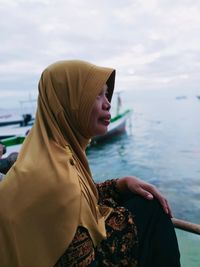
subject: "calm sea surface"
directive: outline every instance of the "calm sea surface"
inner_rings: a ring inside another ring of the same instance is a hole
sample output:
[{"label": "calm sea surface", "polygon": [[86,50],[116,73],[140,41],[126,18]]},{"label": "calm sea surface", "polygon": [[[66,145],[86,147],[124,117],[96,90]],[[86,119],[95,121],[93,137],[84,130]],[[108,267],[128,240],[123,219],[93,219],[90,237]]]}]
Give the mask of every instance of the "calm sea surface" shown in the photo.
[{"label": "calm sea surface", "polygon": [[[112,140],[104,144],[98,145],[89,149],[88,154],[90,164],[95,180],[100,181],[114,177],[121,177],[127,175],[135,175],[146,181],[156,185],[159,189],[168,199],[172,208],[174,217],[200,224],[200,100],[197,99],[196,92],[176,92],[161,91],[163,92],[129,92],[122,94],[123,102],[124,107],[128,107],[134,110],[132,117],[127,126],[127,132],[123,135]],[[182,267],[200,267],[200,236],[183,232],[178,230],[177,233],[182,256]]]}]

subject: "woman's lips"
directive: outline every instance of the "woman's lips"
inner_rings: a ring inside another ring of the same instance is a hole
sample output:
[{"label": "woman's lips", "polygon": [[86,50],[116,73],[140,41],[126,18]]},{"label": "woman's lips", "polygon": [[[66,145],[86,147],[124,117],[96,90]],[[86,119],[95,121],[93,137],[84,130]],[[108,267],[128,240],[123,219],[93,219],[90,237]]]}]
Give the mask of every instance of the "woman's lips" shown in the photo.
[{"label": "woman's lips", "polygon": [[105,126],[108,126],[110,124],[110,120],[104,119],[104,121],[103,121]]},{"label": "woman's lips", "polygon": [[105,116],[100,118],[100,121],[106,126],[108,126],[110,123],[111,115],[107,115]]}]

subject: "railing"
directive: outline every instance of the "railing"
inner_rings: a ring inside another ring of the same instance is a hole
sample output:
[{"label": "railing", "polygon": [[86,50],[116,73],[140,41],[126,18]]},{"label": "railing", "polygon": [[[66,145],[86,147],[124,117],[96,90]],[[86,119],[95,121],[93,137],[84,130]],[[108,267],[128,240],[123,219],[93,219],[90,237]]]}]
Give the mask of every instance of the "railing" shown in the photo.
[{"label": "railing", "polygon": [[175,228],[179,229],[192,233],[199,235],[200,235],[200,224],[197,224],[182,220],[174,218],[171,219],[173,224]]}]

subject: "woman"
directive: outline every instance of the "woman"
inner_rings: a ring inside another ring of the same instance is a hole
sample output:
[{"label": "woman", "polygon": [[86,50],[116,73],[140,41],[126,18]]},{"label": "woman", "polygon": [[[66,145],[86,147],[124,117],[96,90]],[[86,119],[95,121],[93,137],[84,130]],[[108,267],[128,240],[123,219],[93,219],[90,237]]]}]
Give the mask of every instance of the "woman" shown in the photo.
[{"label": "woman", "polygon": [[94,184],[86,156],[85,151],[91,137],[106,133],[107,127],[110,122],[110,104],[114,87],[115,73],[114,69],[99,67],[83,61],[62,61],[51,65],[42,73],[39,83],[39,90],[38,105],[35,122],[23,145],[17,160],[0,185],[0,240],[1,244],[0,253],[1,266],[39,266],[108,266],[179,266],[179,254],[175,234],[170,219],[171,213],[168,203],[160,193],[152,186],[134,177],[124,177],[120,179],[114,179],[98,185]]}]

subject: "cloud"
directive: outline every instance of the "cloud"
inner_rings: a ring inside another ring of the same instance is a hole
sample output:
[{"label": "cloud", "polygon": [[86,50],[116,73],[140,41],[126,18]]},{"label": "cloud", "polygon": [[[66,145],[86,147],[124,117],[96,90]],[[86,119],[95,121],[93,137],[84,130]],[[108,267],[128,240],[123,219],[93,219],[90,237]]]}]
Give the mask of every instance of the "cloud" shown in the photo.
[{"label": "cloud", "polygon": [[[190,85],[197,86],[200,82],[198,75],[200,68],[200,16],[200,2],[193,0],[162,1],[158,0],[130,0],[108,1],[104,0],[100,1],[62,0],[0,0],[0,14],[1,18],[0,25],[1,36],[0,55],[0,97],[5,94],[5,90],[12,92],[18,92],[21,98],[21,89],[26,95],[37,88],[37,82],[43,69],[52,62],[63,59],[83,59],[95,63],[113,67],[117,69],[117,89],[149,89],[156,88],[160,90],[167,87],[171,89],[180,88],[184,85],[190,89]],[[18,97],[14,93],[8,96]]]}]

